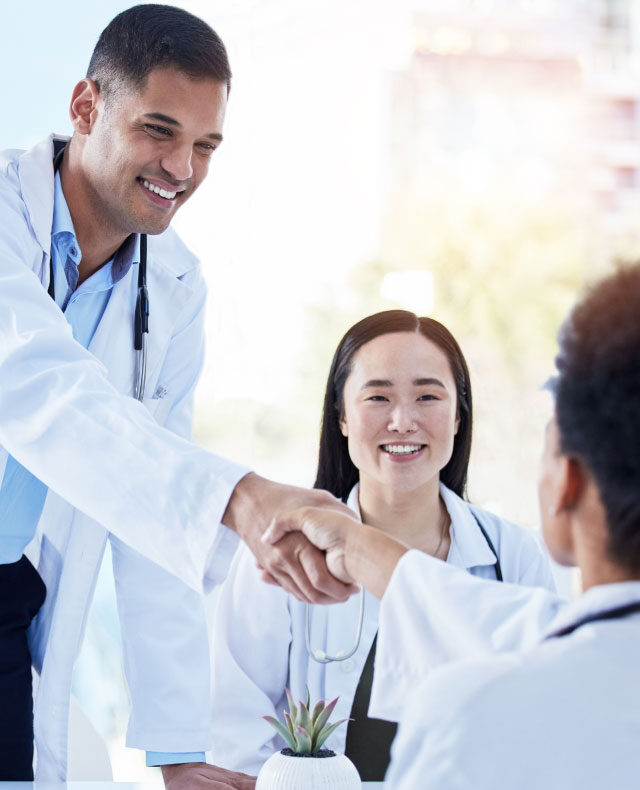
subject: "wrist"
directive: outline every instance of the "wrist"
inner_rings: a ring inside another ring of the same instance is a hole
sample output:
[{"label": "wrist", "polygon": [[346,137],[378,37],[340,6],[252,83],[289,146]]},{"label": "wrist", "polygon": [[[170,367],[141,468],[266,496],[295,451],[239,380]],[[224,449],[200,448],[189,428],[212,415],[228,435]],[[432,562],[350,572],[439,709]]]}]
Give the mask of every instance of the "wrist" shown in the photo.
[{"label": "wrist", "polygon": [[261,478],[253,472],[249,472],[238,482],[233,491],[222,518],[222,524],[236,533],[244,540],[246,531],[245,526],[250,523],[257,516],[251,511],[255,509],[256,498],[254,493],[255,485]]},{"label": "wrist", "polygon": [[349,575],[379,599],[383,596],[397,564],[408,548],[403,544],[376,528],[363,525],[348,531],[345,541],[345,567]]}]

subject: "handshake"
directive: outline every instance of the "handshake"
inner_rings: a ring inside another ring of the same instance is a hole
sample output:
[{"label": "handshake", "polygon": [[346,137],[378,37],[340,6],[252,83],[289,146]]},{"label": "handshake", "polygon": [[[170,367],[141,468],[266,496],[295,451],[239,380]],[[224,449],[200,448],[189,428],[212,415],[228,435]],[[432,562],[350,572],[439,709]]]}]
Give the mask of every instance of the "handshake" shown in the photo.
[{"label": "handshake", "polygon": [[406,546],[378,529],[365,526],[356,519],[354,512],[326,491],[310,490],[277,484],[251,473],[241,480],[233,494],[223,518],[223,523],[236,531],[255,556],[263,581],[279,586],[302,602],[320,604],[343,602],[363,585],[378,597],[382,596],[399,558],[408,550]]}]

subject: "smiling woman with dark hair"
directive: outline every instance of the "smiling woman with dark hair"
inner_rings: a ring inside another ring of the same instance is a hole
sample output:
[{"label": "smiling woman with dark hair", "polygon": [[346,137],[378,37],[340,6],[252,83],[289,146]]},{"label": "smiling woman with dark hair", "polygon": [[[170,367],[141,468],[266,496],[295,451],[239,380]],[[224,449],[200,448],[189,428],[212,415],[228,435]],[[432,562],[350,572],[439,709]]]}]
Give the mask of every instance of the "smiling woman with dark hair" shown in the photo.
[{"label": "smiling woman with dark hair", "polygon": [[[622,269],[592,288],[570,314],[559,333],[558,374],[552,383],[556,408],[547,428],[539,482],[540,511],[546,543],[557,562],[580,567],[584,594],[571,605],[547,591],[477,580],[420,552],[411,551],[384,531],[359,524],[348,516],[303,508],[272,525],[268,540],[274,542],[298,528],[326,555],[329,570],[345,583],[359,582],[380,599],[380,642],[372,698],[373,714],[402,721],[387,781],[398,790],[471,788],[499,790],[636,790],[640,774],[640,389],[640,265]],[[456,660],[451,666],[432,672],[437,664]]]},{"label": "smiling woman with dark hair", "polygon": [[[325,488],[345,502],[363,521],[407,545],[483,578],[553,587],[548,563],[534,535],[464,501],[472,429],[472,395],[468,368],[459,345],[448,330],[437,321],[400,310],[374,314],[352,326],[338,345],[329,373],[324,404],[316,488]],[[378,601],[367,592],[340,605],[308,607],[277,588],[264,586],[250,553],[240,553],[221,592],[213,641],[213,760],[224,767],[255,773],[280,743],[261,716],[282,714],[286,686],[299,698],[305,697],[307,684],[314,698],[340,697],[334,715],[352,720],[333,733],[327,746],[348,754],[365,780],[383,779],[396,726],[367,716],[378,628]],[[362,622],[361,639],[355,637]]]}]

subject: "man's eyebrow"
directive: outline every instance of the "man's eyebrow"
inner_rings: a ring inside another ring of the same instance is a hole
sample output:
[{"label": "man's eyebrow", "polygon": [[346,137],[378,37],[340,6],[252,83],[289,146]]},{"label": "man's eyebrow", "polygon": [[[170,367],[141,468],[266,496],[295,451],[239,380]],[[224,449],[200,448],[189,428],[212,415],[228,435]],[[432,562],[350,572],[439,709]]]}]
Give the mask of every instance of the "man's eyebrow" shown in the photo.
[{"label": "man's eyebrow", "polygon": [[[158,121],[177,128],[182,128],[181,124],[176,120],[161,113],[147,113],[143,116],[149,119]],[[203,136],[219,142],[222,142],[223,137],[220,133],[210,133]]]}]

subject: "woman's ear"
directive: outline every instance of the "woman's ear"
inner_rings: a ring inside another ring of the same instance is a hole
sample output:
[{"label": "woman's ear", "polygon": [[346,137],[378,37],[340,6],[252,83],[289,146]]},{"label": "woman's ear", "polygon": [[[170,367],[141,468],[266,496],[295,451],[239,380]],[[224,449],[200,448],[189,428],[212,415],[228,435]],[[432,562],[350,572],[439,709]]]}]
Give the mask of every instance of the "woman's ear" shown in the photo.
[{"label": "woman's ear", "polygon": [[340,430],[342,434],[344,437],[348,437],[348,428],[346,420],[344,416],[340,418],[339,424]]}]

